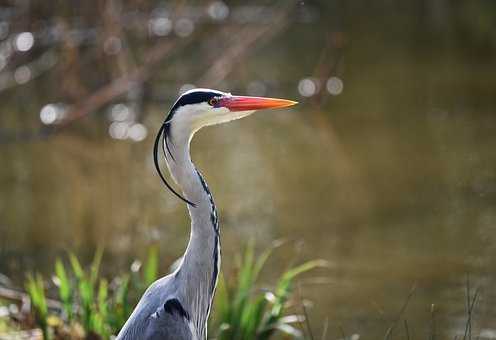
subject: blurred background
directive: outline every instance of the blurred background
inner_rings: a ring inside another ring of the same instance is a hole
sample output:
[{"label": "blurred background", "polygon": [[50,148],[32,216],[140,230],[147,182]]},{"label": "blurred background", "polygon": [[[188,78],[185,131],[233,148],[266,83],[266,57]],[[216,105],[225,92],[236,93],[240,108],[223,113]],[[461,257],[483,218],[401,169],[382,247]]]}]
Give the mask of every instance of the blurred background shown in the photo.
[{"label": "blurred background", "polygon": [[317,258],[328,260],[331,267],[300,280],[300,294],[313,303],[307,311],[314,334],[320,334],[326,326],[329,339],[357,333],[367,338],[381,338],[406,301],[413,286],[417,287],[401,318],[408,320],[414,338],[424,336],[432,325],[432,304],[439,337],[452,339],[466,330],[466,279],[481,292],[473,323],[485,337],[496,336],[496,169],[496,76],[496,3],[492,1],[411,0],[362,2],[353,0],[273,1],[151,1],[133,0],[55,1],[0,1],[0,272],[21,288],[27,270],[51,274],[54,259],[70,250],[89,261],[98,246],[104,246],[103,269],[109,276],[124,270],[152,244],[159,244],[163,274],[184,251],[189,235],[189,221],[185,206],[164,188],[153,170],[152,140],[178,94],[193,87],[208,87],[239,94],[295,99],[301,103],[290,110],[257,113],[250,118],[202,130],[193,140],[193,159],[204,174],[215,197],[221,220],[224,271],[233,266],[232,256],[252,237],[261,250],[277,239],[286,240],[263,274],[267,277],[288,263]]}]

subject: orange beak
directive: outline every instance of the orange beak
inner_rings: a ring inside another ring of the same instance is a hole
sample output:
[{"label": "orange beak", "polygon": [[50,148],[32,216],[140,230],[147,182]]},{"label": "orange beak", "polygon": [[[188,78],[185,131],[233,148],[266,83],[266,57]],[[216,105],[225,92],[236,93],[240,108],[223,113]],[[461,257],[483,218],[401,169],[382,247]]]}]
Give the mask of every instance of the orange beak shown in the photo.
[{"label": "orange beak", "polygon": [[226,107],[231,111],[251,111],[255,110],[268,109],[288,107],[297,104],[297,102],[289,100],[273,98],[258,97],[242,96],[233,96],[229,97],[221,98],[216,106],[222,107]]}]

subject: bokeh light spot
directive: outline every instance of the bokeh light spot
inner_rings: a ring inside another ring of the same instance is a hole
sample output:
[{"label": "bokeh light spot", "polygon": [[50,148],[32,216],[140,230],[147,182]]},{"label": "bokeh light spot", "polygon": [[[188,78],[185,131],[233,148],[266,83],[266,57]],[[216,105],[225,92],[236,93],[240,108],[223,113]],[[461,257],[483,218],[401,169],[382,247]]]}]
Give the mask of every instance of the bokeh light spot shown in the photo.
[{"label": "bokeh light spot", "polygon": [[316,80],[314,79],[309,78],[305,78],[301,80],[300,81],[298,85],[298,91],[302,96],[306,97],[310,97],[316,94],[318,90],[318,84]]},{"label": "bokeh light spot", "polygon": [[20,66],[15,70],[14,74],[14,78],[17,83],[22,85],[30,81],[32,76],[32,74],[31,69],[27,66]]},{"label": "bokeh light spot", "polygon": [[62,104],[55,104],[51,103],[44,106],[42,108],[40,112],[40,119],[43,124],[48,125],[56,123],[56,122],[61,120],[65,117],[66,109],[64,105]]},{"label": "bokeh light spot", "polygon": [[343,89],[343,82],[340,78],[336,77],[332,77],[330,78],[329,78],[326,84],[327,91],[332,95],[338,95],[342,93]]},{"label": "bokeh light spot", "polygon": [[172,23],[170,19],[163,17],[158,17],[160,18],[151,19],[149,23],[149,34],[152,35],[161,36],[165,36],[169,34],[171,32],[172,28]]},{"label": "bokeh light spot", "polygon": [[110,117],[112,121],[117,121],[121,122],[124,121],[133,119],[131,111],[128,106],[122,103],[120,103],[112,106],[110,110]]},{"label": "bokeh light spot", "polygon": [[209,5],[207,10],[208,14],[212,19],[217,21],[221,21],[227,18],[229,14],[229,8],[224,2],[220,1],[214,1]]},{"label": "bokeh light spot", "polygon": [[142,265],[141,261],[137,260],[134,260],[133,263],[132,263],[130,268],[133,273],[137,273],[140,269]]},{"label": "bokeh light spot", "polygon": [[23,52],[29,51],[33,46],[34,44],[34,37],[32,33],[30,32],[25,32],[18,34],[15,39],[15,47],[18,51]]},{"label": "bokeh light spot", "polygon": [[127,123],[123,122],[114,122],[110,125],[109,130],[109,134],[112,138],[122,140],[127,138],[128,134],[129,126]]},{"label": "bokeh light spot", "polygon": [[128,131],[128,137],[132,140],[138,142],[142,141],[146,138],[147,134],[147,128],[142,124],[138,123],[131,126]]},{"label": "bokeh light spot", "polygon": [[40,112],[40,119],[42,123],[46,125],[53,124],[56,120],[57,119],[57,115],[56,108],[51,104],[50,104],[43,107]]}]

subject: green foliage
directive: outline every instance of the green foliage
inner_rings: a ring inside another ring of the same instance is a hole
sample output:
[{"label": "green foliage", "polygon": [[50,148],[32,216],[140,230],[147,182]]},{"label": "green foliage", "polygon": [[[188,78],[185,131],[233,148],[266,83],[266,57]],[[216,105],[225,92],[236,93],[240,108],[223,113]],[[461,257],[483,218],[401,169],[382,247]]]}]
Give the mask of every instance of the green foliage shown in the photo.
[{"label": "green foliage", "polygon": [[[85,334],[104,339],[108,339],[120,330],[131,313],[134,306],[147,287],[158,278],[159,264],[159,253],[156,245],[149,248],[146,260],[143,266],[138,266],[138,269],[114,278],[111,282],[99,275],[103,252],[101,248],[97,250],[89,268],[85,269],[77,257],[72,253],[68,253],[68,268],[60,258],[56,259],[54,267],[55,273],[53,278],[62,307],[62,314],[60,315],[65,322],[62,326],[80,325],[84,330]],[[49,339],[50,334],[50,326],[59,327],[48,322],[50,316],[45,297],[45,288],[42,277],[38,275],[34,276],[28,275],[26,288],[31,298],[35,320],[38,325],[43,331],[45,339]]]},{"label": "green foliage", "polygon": [[[44,282],[40,275],[28,275],[26,288],[31,298],[33,310],[36,322],[43,332],[45,339],[69,332],[73,329],[83,329],[87,338],[109,339],[120,330],[131,313],[134,306],[147,287],[159,277],[159,254],[157,246],[151,246],[148,251],[147,257],[142,266],[139,261],[135,261],[130,272],[110,280],[100,277],[99,273],[103,252],[98,249],[89,267],[85,268],[74,254],[68,253],[68,267],[61,258],[55,261],[55,270],[54,281],[62,308],[61,314],[48,310]],[[274,248],[268,249],[255,258],[254,244],[250,243],[242,256],[238,275],[229,285],[222,275],[217,292],[215,322],[218,329],[210,332],[220,340],[229,339],[249,340],[254,339],[270,339],[278,330],[295,338],[301,337],[301,333],[293,324],[301,319],[300,315],[287,315],[287,302],[291,295],[291,289],[294,279],[299,275],[321,265],[321,261],[312,261],[290,269],[282,273],[272,292],[268,290],[263,291],[256,288],[258,277]]]},{"label": "green foliage", "polygon": [[254,243],[249,243],[241,261],[239,272],[230,285],[222,276],[219,284],[216,299],[216,313],[213,323],[217,325],[218,330],[216,336],[218,340],[236,339],[245,340],[258,339],[263,340],[271,338],[277,330],[293,338],[302,338],[301,331],[292,324],[302,321],[301,315],[287,315],[287,302],[291,295],[292,284],[298,275],[324,265],[324,261],[310,261],[288,270],[281,275],[273,291],[257,289],[257,282],[260,273],[275,247],[268,248],[256,260],[254,254]]},{"label": "green foliage", "polygon": [[[133,307],[147,286],[158,277],[158,251],[157,247],[151,247],[146,260],[143,273],[124,274],[113,279],[110,284],[108,280],[100,277],[99,272],[103,253],[101,249],[97,250],[89,268],[85,269],[77,257],[71,253],[67,254],[70,266],[66,267],[60,258],[55,261],[55,273],[53,281],[57,287],[57,293],[62,305],[62,319],[66,322],[52,324],[48,321],[53,314],[49,313],[45,296],[45,289],[42,277],[38,275],[34,276],[28,275],[26,287],[31,299],[33,311],[37,325],[41,328],[45,339],[50,339],[50,326],[55,327],[69,328],[74,325],[83,329],[87,337],[95,338],[108,339],[119,331],[131,313]],[[60,330],[52,333],[64,333]]]},{"label": "green foliage", "polygon": [[37,273],[35,277],[31,274],[28,274],[26,285],[26,289],[30,297],[32,306],[34,313],[35,319],[42,331],[44,339],[47,340],[51,338],[50,333],[48,327],[48,307],[45,295],[45,288],[43,278]]},{"label": "green foliage", "polygon": [[131,313],[133,305],[130,301],[129,297],[130,287],[130,282],[129,275],[124,275],[113,280],[114,286],[113,295],[109,307],[112,313],[108,313],[108,321],[109,325],[112,330],[120,330],[124,324]]},{"label": "green foliage", "polygon": [[58,257],[55,264],[55,283],[58,288],[58,293],[63,305],[64,312],[66,317],[69,322],[71,322],[73,318],[73,302],[74,294],[71,283],[68,277],[63,263]]},{"label": "green foliage", "polygon": [[149,248],[148,253],[147,259],[145,263],[143,274],[143,280],[146,287],[153,283],[158,277],[159,257],[158,247],[155,245]]},{"label": "green foliage", "polygon": [[69,258],[76,281],[76,284],[80,307],[80,312],[82,324],[85,330],[89,332],[94,332],[100,330],[102,321],[102,317],[99,312],[98,305],[95,300],[95,295],[96,283],[98,278],[99,266],[101,261],[102,253],[101,249],[97,251],[89,269],[88,273],[84,270],[76,256],[73,253],[69,254]]},{"label": "green foliage", "polygon": [[108,284],[105,279],[101,279],[99,283],[98,292],[96,302],[96,306],[93,307],[93,312],[91,318],[91,330],[95,333],[100,335],[105,338],[109,337],[112,331],[108,322],[109,313],[108,292]]}]

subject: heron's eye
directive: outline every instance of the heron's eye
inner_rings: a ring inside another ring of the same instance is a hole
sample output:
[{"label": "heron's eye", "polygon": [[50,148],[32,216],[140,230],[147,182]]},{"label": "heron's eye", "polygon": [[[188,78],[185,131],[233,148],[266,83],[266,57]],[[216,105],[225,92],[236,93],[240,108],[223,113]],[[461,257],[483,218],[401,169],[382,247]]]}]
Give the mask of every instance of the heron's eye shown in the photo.
[{"label": "heron's eye", "polygon": [[214,106],[217,104],[218,100],[217,98],[211,98],[208,102],[209,105]]}]

